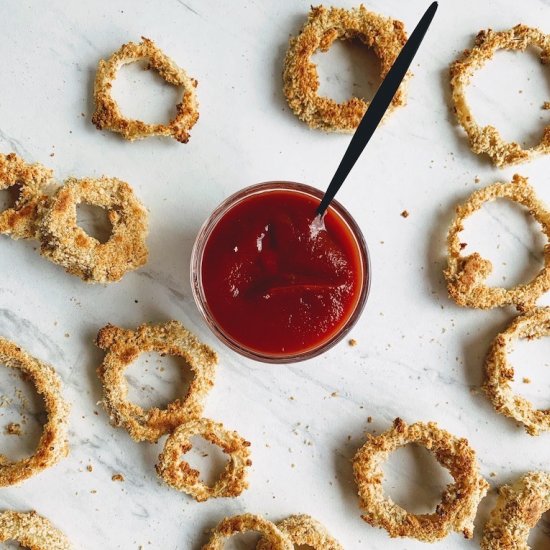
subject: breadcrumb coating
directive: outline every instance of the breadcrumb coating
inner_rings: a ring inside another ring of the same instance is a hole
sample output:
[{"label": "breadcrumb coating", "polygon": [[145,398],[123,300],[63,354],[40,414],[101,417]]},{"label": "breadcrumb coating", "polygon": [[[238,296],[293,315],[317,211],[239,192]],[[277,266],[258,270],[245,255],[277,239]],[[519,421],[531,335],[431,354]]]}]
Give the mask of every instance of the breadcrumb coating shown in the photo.
[{"label": "breadcrumb coating", "polygon": [[56,528],[53,525],[49,520],[39,515],[34,511],[26,513],[22,513],[9,510],[0,513],[0,542],[15,541],[21,544],[21,546],[32,550],[71,550],[72,546],[64,534]]}]

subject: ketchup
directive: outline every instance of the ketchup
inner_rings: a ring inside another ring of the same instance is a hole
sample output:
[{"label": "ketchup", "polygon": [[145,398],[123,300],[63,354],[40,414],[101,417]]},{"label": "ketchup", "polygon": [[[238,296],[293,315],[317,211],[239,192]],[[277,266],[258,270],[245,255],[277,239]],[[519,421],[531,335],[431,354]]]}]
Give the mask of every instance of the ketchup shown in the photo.
[{"label": "ketchup", "polygon": [[220,330],[240,346],[254,352],[275,356],[299,354],[318,348],[331,339],[343,328],[355,310],[368,275],[364,270],[361,253],[356,239],[347,224],[335,210],[329,207],[324,217],[324,227],[312,224],[319,199],[303,193],[280,189],[253,194],[240,201],[223,214],[211,231],[204,248],[201,269],[202,286],[207,307]]}]

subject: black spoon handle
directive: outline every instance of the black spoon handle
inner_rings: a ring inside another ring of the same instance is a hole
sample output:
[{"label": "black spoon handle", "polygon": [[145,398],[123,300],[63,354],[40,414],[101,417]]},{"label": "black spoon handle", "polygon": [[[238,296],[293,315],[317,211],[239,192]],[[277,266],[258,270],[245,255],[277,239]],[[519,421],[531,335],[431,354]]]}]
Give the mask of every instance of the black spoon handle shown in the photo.
[{"label": "black spoon handle", "polygon": [[376,129],[399,87],[426,33],[438,7],[438,2],[434,1],[426,11],[407,41],[378,89],[352,138],[342,159],[316,212],[320,216],[322,216],[358,159]]}]

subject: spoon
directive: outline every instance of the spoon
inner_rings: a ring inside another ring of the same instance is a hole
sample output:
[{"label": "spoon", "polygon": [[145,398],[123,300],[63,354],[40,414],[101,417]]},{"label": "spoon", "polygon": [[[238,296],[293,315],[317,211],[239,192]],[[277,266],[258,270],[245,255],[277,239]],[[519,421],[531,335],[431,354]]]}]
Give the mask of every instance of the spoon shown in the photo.
[{"label": "spoon", "polygon": [[317,216],[312,223],[311,228],[312,233],[316,233],[323,228],[323,215],[360,156],[379,124],[399,87],[425,35],[438,7],[438,2],[434,1],[428,8],[405,44],[377,91],[355,132],[341,161],[316,211]]}]

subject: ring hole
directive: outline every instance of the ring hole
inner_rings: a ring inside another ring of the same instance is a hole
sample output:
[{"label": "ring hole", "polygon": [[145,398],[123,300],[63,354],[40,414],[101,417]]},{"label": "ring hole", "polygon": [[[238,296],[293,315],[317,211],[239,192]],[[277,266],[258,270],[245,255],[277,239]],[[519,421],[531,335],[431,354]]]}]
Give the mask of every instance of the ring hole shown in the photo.
[{"label": "ring hole", "polygon": [[148,69],[148,60],[143,59],[122,66],[119,71],[112,87],[112,94],[114,99],[118,104],[121,111],[127,118],[140,120],[152,124],[167,124],[177,115],[177,104],[181,102],[184,90],[182,86],[175,86],[166,82],[155,69]]},{"label": "ring hole", "polygon": [[128,396],[129,400],[145,409],[156,407],[163,409],[171,402],[177,399],[182,399],[186,396],[194,375],[190,367],[183,358],[168,355],[164,356],[153,352],[141,354],[126,370],[126,377],[129,387]]},{"label": "ring hole", "polygon": [[516,141],[526,148],[535,146],[540,142],[544,127],[550,123],[550,111],[542,109],[543,104],[549,99],[550,85],[550,68],[546,65],[541,64],[539,52],[536,48],[530,47],[524,52],[517,52],[502,50],[496,52],[494,58],[479,70],[474,73],[468,91],[468,97],[475,120],[480,126],[491,125],[497,128],[503,139],[507,141]]},{"label": "ring hole", "polygon": [[33,455],[37,448],[45,424],[47,420],[44,399],[37,393],[32,381],[26,379],[24,374],[16,369],[8,368],[3,365],[0,369],[0,453],[11,461],[17,461]]},{"label": "ring hole", "polygon": [[337,40],[332,44],[327,52],[317,51],[312,57],[312,62],[317,65],[320,85],[318,92],[320,96],[329,97],[339,103],[343,103],[352,97],[362,98],[366,101],[371,101],[381,82],[380,73],[380,62],[373,49],[368,47],[358,39],[350,40]]},{"label": "ring hole", "polygon": [[440,465],[429,451],[420,445],[412,443],[399,448],[390,455],[389,460],[383,465],[384,479],[383,486],[385,493],[391,497],[394,502],[409,512],[414,514],[433,513],[440,502],[443,491],[448,484],[453,483],[453,479],[447,470]]},{"label": "ring hole", "polygon": [[491,261],[493,270],[485,282],[488,286],[511,288],[519,284],[531,281],[543,267],[543,251],[546,240],[539,225],[529,213],[526,208],[512,201],[504,199],[498,199],[489,203],[484,204],[481,209],[464,221],[465,228],[460,235],[461,242],[467,244],[462,253],[463,257],[478,252],[482,257]]},{"label": "ring hole", "polygon": [[547,550],[550,546],[550,512],[546,512],[540,519],[534,528],[530,532],[528,539],[528,545],[531,550]]},{"label": "ring hole", "polygon": [[550,337],[542,337],[544,338],[530,340],[526,339],[521,339],[514,342],[514,346],[508,356],[508,360],[514,369],[514,380],[511,384],[513,392],[529,400],[536,409],[547,410],[550,406],[550,400],[547,389],[550,384],[550,358],[548,353],[550,348]]},{"label": "ring hole", "polygon": [[220,478],[228,461],[228,457],[221,448],[200,436],[193,436],[191,439],[192,449],[182,457],[192,468],[200,472],[200,481],[204,484],[210,487]]},{"label": "ring hole", "polygon": [[21,192],[21,186],[17,184],[9,187],[5,189],[0,190],[0,213],[11,208],[14,208],[19,197]]},{"label": "ring hole", "polygon": [[252,531],[242,533],[238,533],[234,535],[227,540],[223,546],[224,550],[250,550],[256,548],[261,537],[259,533]]},{"label": "ring hole", "polygon": [[94,238],[102,244],[106,243],[109,239],[112,233],[113,228],[109,218],[107,210],[99,206],[86,203],[81,203],[76,206],[77,214],[77,223],[89,236]]}]

